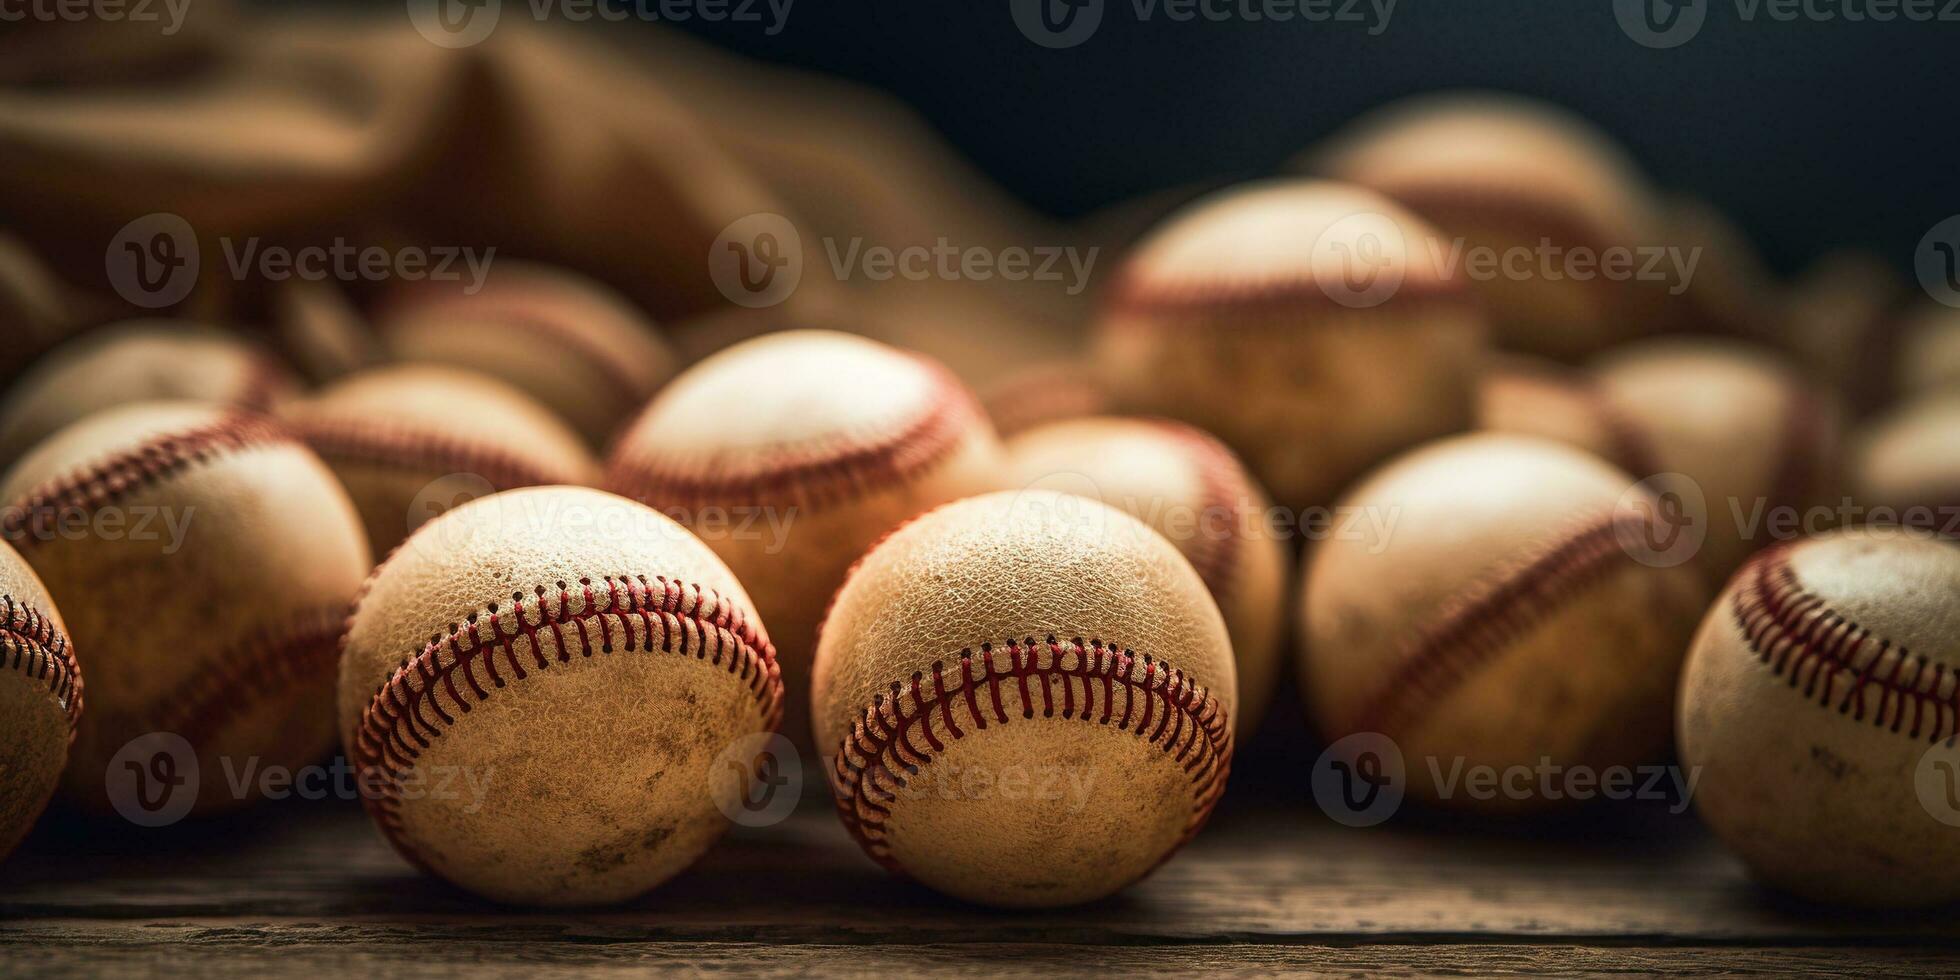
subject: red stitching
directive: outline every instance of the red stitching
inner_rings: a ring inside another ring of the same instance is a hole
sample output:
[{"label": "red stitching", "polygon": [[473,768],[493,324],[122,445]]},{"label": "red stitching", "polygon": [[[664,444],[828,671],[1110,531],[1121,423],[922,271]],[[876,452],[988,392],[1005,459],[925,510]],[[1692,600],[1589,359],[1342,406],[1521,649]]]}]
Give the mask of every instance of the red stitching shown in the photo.
[{"label": "red stitching", "polygon": [[[1960,679],[1954,669],[1880,636],[1830,607],[1827,600],[1805,589],[1789,560],[1792,543],[1783,543],[1759,553],[1741,571],[1730,603],[1735,622],[1751,652],[1794,690],[1801,681],[1804,698],[1829,709],[1840,680],[1847,686],[1836,704],[1838,712],[1912,738],[1922,738],[1922,726],[1930,725],[1930,743],[1960,735]],[[1867,689],[1877,691],[1877,705],[1868,705]]]},{"label": "red stitching", "polygon": [[[657,576],[607,575],[597,585],[591,577],[535,587],[530,597],[513,591],[509,611],[493,601],[433,637],[382,684],[363,713],[350,748],[365,788],[370,771],[382,775],[377,791],[362,793],[378,824],[402,854],[417,865],[427,866],[403,833],[399,814],[401,782],[425,748],[495,691],[552,666],[551,649],[558,663],[570,662],[575,649],[565,641],[567,626],[576,634],[579,657],[635,651],[673,653],[721,666],[748,686],[762,708],[766,728],[774,731],[781,719],[783,691],[773,647],[742,609],[714,590]],[[520,656],[519,636],[528,656]]]},{"label": "red stitching", "polygon": [[0,668],[10,669],[46,684],[65,711],[71,739],[79,719],[83,703],[83,683],[68,636],[35,607],[10,595],[0,594]]},{"label": "red stitching", "polygon": [[809,449],[791,461],[761,472],[732,469],[717,463],[699,464],[652,459],[642,454],[615,452],[606,483],[617,492],[657,508],[699,509],[706,506],[751,506],[789,505],[819,507],[841,503],[888,486],[905,483],[941,464],[984,417],[974,397],[942,367],[925,359],[916,360],[934,379],[925,413],[895,433],[877,440],[845,436]]},{"label": "red stitching", "polygon": [[[1042,642],[1031,637],[999,646],[988,643],[959,651],[957,674],[949,683],[944,659],[933,662],[930,675],[915,670],[908,683],[892,682],[889,693],[876,695],[839,747],[832,765],[837,809],[847,829],[869,856],[890,870],[902,872],[885,839],[885,824],[906,781],[944,752],[947,741],[968,737],[962,719],[976,732],[1011,722],[1002,695],[1003,680],[1012,682],[1020,698],[1022,719],[1059,716],[1132,732],[1159,747],[1184,769],[1193,784],[1194,801],[1179,844],[1199,832],[1224,788],[1234,747],[1224,707],[1180,670],[1100,640],[1059,640],[1051,634]],[[1038,699],[1031,682],[1039,682]]]},{"label": "red stitching", "polygon": [[296,420],[288,423],[298,438],[323,458],[413,469],[474,473],[499,490],[533,486],[581,483],[582,474],[557,469],[523,457],[504,447],[421,429],[396,421],[321,418]]},{"label": "red stitching", "polygon": [[1357,716],[1352,730],[1383,732],[1395,730],[1461,683],[1471,670],[1495,657],[1504,647],[1540,623],[1563,604],[1601,581],[1610,570],[1621,566],[1610,559],[1626,556],[1620,534],[1645,526],[1638,514],[1617,513],[1582,524],[1580,529],[1553,542],[1520,567],[1494,580],[1420,631],[1396,662],[1394,671]]},{"label": "red stitching", "polygon": [[191,467],[227,454],[274,444],[296,442],[288,430],[265,416],[229,413],[217,422],[179,432],[161,434],[41,484],[7,509],[0,521],[0,534],[24,549],[54,538],[52,524],[77,511],[85,515],[112,504],[146,487],[153,486]]},{"label": "red stitching", "polygon": [[331,675],[337,665],[338,638],[347,613],[345,605],[337,604],[303,612],[279,624],[251,635],[228,649],[213,662],[202,666],[172,692],[156,700],[154,712],[120,712],[110,724],[111,729],[173,732],[200,749],[252,702],[243,693],[294,689],[300,681]]}]

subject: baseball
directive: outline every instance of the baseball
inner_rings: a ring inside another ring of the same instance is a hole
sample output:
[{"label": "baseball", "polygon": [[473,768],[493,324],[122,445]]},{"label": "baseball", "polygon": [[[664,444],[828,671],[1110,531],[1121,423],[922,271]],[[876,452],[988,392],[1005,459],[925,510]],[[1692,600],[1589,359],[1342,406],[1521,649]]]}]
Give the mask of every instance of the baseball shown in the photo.
[{"label": "baseball", "polygon": [[1926,524],[1950,534],[1960,534],[1960,389],[1911,401],[1871,423],[1858,437],[1852,463],[1856,503],[1867,508],[1886,508],[1894,519]]},{"label": "baseball", "polygon": [[1093,497],[1142,521],[1170,541],[1195,568],[1221,610],[1231,642],[1238,681],[1234,734],[1241,743],[1255,730],[1271,698],[1279,670],[1288,551],[1282,532],[1270,525],[1271,502],[1227,447],[1199,430],[1172,421],[1098,417],[1056,422],[1030,430],[1007,441],[1008,469],[1017,486],[1045,488]]},{"label": "baseball", "polygon": [[1295,509],[1327,505],[1354,477],[1398,450],[1469,427],[1483,327],[1481,308],[1464,283],[1445,272],[1432,245],[1436,233],[1399,206],[1372,192],[1327,182],[1289,181],[1258,184],[1207,198],[1176,217],[1139,246],[1120,274],[1096,330],[1096,360],[1122,411],[1181,419],[1216,435],[1236,450],[1280,504]]},{"label": "baseball", "polygon": [[623,433],[608,462],[608,488],[674,516],[702,537],[750,589],[775,638],[790,696],[786,729],[798,743],[805,737],[810,664],[818,621],[852,562],[894,525],[942,503],[1007,485],[999,443],[971,393],[935,362],[867,339],[826,331],[786,331],[744,342],[710,357],[676,378]]},{"label": "baseball", "polygon": [[384,298],[373,316],[384,350],[399,360],[442,363],[483,372],[525,391],[569,423],[594,447],[605,444],[620,423],[640,409],[674,370],[674,357],[651,323],[629,301],[596,282],[562,269],[500,260],[474,294],[456,282],[424,280],[406,284]]},{"label": "baseball", "polygon": [[654,887],[694,862],[727,825],[715,805],[715,781],[729,778],[718,756],[742,738],[774,730],[783,696],[771,646],[746,592],[726,566],[686,530],[644,506],[594,489],[543,486],[474,500],[429,522],[374,572],[349,622],[339,679],[339,727],[370,813],[389,840],[411,862],[479,895],[516,904],[581,905],[623,900]]},{"label": "baseball", "polygon": [[265,353],[223,331],[195,323],[161,320],[139,320],[103,328],[56,349],[12,386],[0,408],[0,467],[15,461],[43,439],[93,413],[134,402],[179,399],[205,401],[263,412],[297,390],[289,371]]},{"label": "baseball", "polygon": [[598,464],[577,433],[528,395],[492,377],[441,365],[408,363],[358,372],[306,399],[291,404],[284,415],[292,428],[332,469],[355,502],[375,555],[387,555],[414,527],[464,499],[495,491],[549,484],[596,484]]},{"label": "baseball", "polygon": [[1589,767],[1594,771],[1651,760],[1664,746],[1680,659],[1708,596],[1695,570],[1648,551],[1656,529],[1648,525],[1657,501],[1621,470],[1571,447],[1532,437],[1483,432],[1446,440],[1405,455],[1368,477],[1343,503],[1384,515],[1386,536],[1319,541],[1308,566],[1302,603],[1303,685],[1311,714],[1329,740],[1367,731],[1391,738],[1406,760],[1410,792],[1417,798],[1454,807],[1502,811],[1550,805],[1546,796],[1470,795],[1450,775],[1471,768]]},{"label": "baseball", "polygon": [[[1373,112],[1303,159],[1303,167],[1321,175],[1367,186],[1401,202],[1441,230],[1437,240],[1455,248],[1456,260],[1468,269],[1483,264],[1489,273],[1472,275],[1491,310],[1493,340],[1502,347],[1570,360],[1589,355],[1639,331],[1666,293],[1632,275],[1607,275],[1609,252],[1655,244],[1661,239],[1660,207],[1631,160],[1588,122],[1544,103],[1511,96],[1453,95],[1414,98]],[[1589,275],[1569,274],[1568,256],[1585,256]],[[1635,255],[1629,272],[1646,262]]]},{"label": "baseball", "polygon": [[1851,527],[1765,550],[1744,566],[1706,616],[1689,654],[1680,694],[1678,741],[1683,763],[1700,774],[1696,805],[1703,819],[1760,879],[1774,886],[1822,901],[1889,907],[1938,905],[1960,899],[1960,812],[1951,803],[1960,719],[1954,696],[1956,668],[1960,668],[1960,545],[1901,528]]},{"label": "baseball", "polygon": [[64,623],[40,580],[12,548],[0,542],[0,727],[0,861],[12,852],[31,827],[57,787],[83,705],[83,684]]},{"label": "baseball", "polygon": [[371,559],[354,507],[329,470],[284,428],[262,416],[192,402],[146,402],[98,413],[46,439],[0,480],[0,498],[8,501],[0,529],[39,575],[57,601],[87,668],[89,710],[83,715],[64,785],[70,794],[98,809],[113,801],[118,773],[106,764],[128,741],[151,732],[181,736],[196,759],[174,759],[179,780],[195,765],[198,808],[209,811],[247,802],[257,791],[232,792],[230,780],[249,765],[298,767],[318,760],[332,743],[331,680],[340,626]]},{"label": "baseball", "polygon": [[1224,786],[1231,755],[1236,682],[1226,627],[1197,573],[1170,543],[1127,514],[1085,498],[1038,489],[985,495],[944,506],[904,526],[865,556],[839,592],[818,640],[813,704],[816,739],[832,769],[837,808],[848,830],[875,861],[947,894],[993,906],[1054,906],[1088,901],[1113,893],[1147,874],[1199,830]]},{"label": "baseball", "polygon": [[1702,530],[1704,540],[1697,561],[1713,588],[1726,579],[1750,553],[1806,527],[1794,522],[1815,517],[1811,509],[1830,500],[1839,483],[1840,421],[1835,399],[1775,353],[1745,342],[1713,339],[1670,339],[1645,342],[1611,353],[1593,367],[1597,387],[1612,414],[1622,420],[1636,450],[1630,469],[1640,478],[1664,475],[1654,489],[1681,502],[1676,518]]}]

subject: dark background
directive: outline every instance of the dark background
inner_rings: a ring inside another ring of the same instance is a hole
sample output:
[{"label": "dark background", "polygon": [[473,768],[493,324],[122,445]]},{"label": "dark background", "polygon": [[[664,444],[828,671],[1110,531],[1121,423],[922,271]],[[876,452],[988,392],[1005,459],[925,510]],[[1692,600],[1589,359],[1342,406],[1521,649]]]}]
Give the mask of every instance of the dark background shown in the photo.
[{"label": "dark background", "polygon": [[[1752,0],[1707,0],[1706,22],[1691,42],[1668,51],[1643,48],[1620,31],[1610,0],[1399,0],[1385,32],[1371,37],[1363,24],[1227,22],[1139,20],[1130,0],[1107,0],[1100,30],[1078,48],[1049,51],[1020,34],[1006,0],[798,0],[776,37],[756,23],[686,21],[673,25],[750,56],[865,81],[902,97],[987,172],[1040,209],[1065,218],[1154,189],[1265,173],[1356,114],[1399,96],[1464,85],[1533,94],[1577,111],[1619,138],[1661,184],[1706,196],[1743,225],[1784,273],[1836,245],[1870,246],[1907,271],[1915,244],[1935,222],[1960,210],[1960,105],[1960,23],[1775,21]],[[1809,0],[1831,9],[1860,11],[1873,0]]]}]

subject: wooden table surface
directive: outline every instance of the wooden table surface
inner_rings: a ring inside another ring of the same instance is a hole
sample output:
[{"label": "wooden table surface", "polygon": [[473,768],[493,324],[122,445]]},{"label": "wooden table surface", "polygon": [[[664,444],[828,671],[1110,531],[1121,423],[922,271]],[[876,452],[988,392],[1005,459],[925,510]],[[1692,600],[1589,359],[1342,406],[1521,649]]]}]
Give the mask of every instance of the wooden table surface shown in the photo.
[{"label": "wooden table surface", "polygon": [[0,869],[0,976],[182,972],[195,976],[287,976],[412,971],[421,976],[539,976],[654,967],[710,972],[907,974],[920,969],[987,975],[1119,970],[1258,974],[1284,970],[1327,972],[1600,974],[1609,972],[1960,975],[1960,921],[1951,912],[1863,914],[1806,906],[1757,888],[1693,818],[1658,805],[1586,808],[1549,823],[1481,825],[1437,814],[1406,813],[1379,827],[1349,830],[1323,816],[1288,773],[1298,760],[1268,758],[1239,780],[1204,835],[1145,882],[1097,905],[1049,912],[1001,912],[954,902],[887,875],[862,856],[821,800],[774,827],[736,830],[691,871],[629,906],[543,913],[492,906],[411,870],[385,845],[353,802],[278,802],[219,820],[152,830],[55,813]]}]

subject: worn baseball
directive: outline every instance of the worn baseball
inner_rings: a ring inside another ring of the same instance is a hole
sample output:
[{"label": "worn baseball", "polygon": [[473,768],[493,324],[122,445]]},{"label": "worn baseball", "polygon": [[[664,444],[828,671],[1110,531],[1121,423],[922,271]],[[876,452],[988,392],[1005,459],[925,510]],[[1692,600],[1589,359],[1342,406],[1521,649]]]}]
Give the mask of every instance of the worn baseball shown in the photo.
[{"label": "worn baseball", "polygon": [[741,343],[710,357],[676,378],[624,432],[609,460],[608,487],[671,515],[699,534],[749,588],[775,637],[790,698],[785,730],[800,744],[807,729],[807,693],[817,624],[850,565],[893,526],[942,503],[1008,485],[998,440],[970,392],[934,361],[863,338],[828,331],[787,331]]},{"label": "worn baseball", "polygon": [[1238,681],[1234,736],[1242,742],[1255,730],[1270,701],[1279,671],[1289,528],[1275,526],[1271,501],[1227,447],[1203,432],[1171,420],[1089,417],[1041,425],[1007,441],[1008,471],[1017,487],[1038,487],[1092,497],[1133,516],[1167,538],[1195,568],[1221,610],[1230,637]]},{"label": "worn baseball", "polygon": [[164,320],[138,320],[96,330],[53,351],[13,385],[0,405],[0,466],[10,464],[51,434],[96,412],[138,401],[193,399],[263,412],[298,390],[291,373],[268,354],[221,330],[195,323]]},{"label": "worn baseball", "polygon": [[107,767],[111,758],[136,737],[157,732],[181,738],[186,752],[130,762],[166,784],[195,786],[197,808],[212,811],[257,798],[256,772],[315,763],[333,743],[331,692],[337,637],[371,558],[355,509],[327,467],[286,429],[267,417],[185,402],[145,402],[98,413],[49,437],[0,480],[0,529],[59,600],[70,634],[87,662],[89,709],[82,718],[65,783],[68,792],[94,808],[121,801],[117,787],[151,800],[168,786],[127,784],[129,773]]},{"label": "worn baseball", "polygon": [[0,543],[0,860],[4,859],[26,835],[56,789],[83,706],[83,683],[65,626],[44,586],[29,566],[8,546]]},{"label": "worn baseball", "polygon": [[1145,876],[1199,830],[1223,789],[1232,751],[1236,684],[1228,632],[1200,577],[1174,546],[1134,518],[1093,500],[1043,489],[988,494],[936,509],[895,531],[854,569],[824,623],[816,663],[813,723],[845,826],[875,861],[947,894],[995,906],[1057,906],[1102,898]]},{"label": "worn baseball", "polygon": [[1878,411],[1898,397],[1896,367],[1900,355],[1899,312],[1906,297],[1904,280],[1886,257],[1863,250],[1848,249],[1827,253],[1808,266],[1785,291],[1778,311],[1780,337],[1794,350],[1807,369],[1824,379],[1852,413],[1862,416]]},{"label": "worn baseball", "polygon": [[398,850],[415,865],[485,897],[516,904],[581,905],[619,901],[652,888],[686,868],[717,838],[728,822],[716,809],[717,782],[732,779],[726,753],[777,725],[782,694],[772,648],[746,592],[726,566],[692,534],[649,508],[595,489],[546,487],[512,491],[469,502],[427,523],[374,572],[349,622],[339,681],[340,730],[371,816]]},{"label": "worn baseball", "polygon": [[351,375],[306,399],[292,403],[284,414],[291,427],[329,465],[355,502],[375,554],[384,556],[415,527],[464,500],[502,490],[553,484],[592,485],[598,481],[598,463],[577,433],[527,394],[493,377],[443,365],[404,364],[371,369]]},{"label": "worn baseball", "polygon": [[1216,435],[1237,451],[1281,505],[1296,509],[1327,505],[1353,479],[1379,461],[1409,446],[1468,428],[1471,422],[1477,361],[1484,335],[1481,307],[1466,285],[1439,265],[1434,231],[1385,198],[1358,188],[1315,180],[1260,183],[1208,198],[1183,212],[1139,246],[1122,271],[1096,328],[1095,360],[1121,411],[1181,419]]},{"label": "worn baseball", "polygon": [[1706,338],[1651,340],[1611,353],[1593,366],[1595,384],[1610,412],[1623,422],[1634,454],[1624,462],[1638,478],[1658,477],[1653,484],[1678,520],[1704,536],[1697,560],[1712,587],[1719,585],[1754,551],[1805,530],[1817,530],[1838,487],[1841,455],[1840,414],[1833,396],[1776,353],[1746,342]]},{"label": "worn baseball", "polygon": [[498,261],[475,292],[475,282],[427,280],[409,283],[383,298],[373,317],[384,350],[399,360],[442,363],[490,374],[526,392],[573,426],[593,446],[603,446],[621,423],[641,408],[673,371],[675,358],[650,321],[626,299],[598,283],[564,270],[524,262]]},{"label": "worn baseball", "polygon": [[1738,224],[1708,201],[1676,195],[1665,202],[1662,210],[1663,239],[1685,258],[1694,258],[1693,273],[1683,282],[1668,283],[1668,289],[1678,293],[1672,306],[1679,330],[1759,340],[1770,340],[1778,326],[1779,284],[1757,246]]},{"label": "worn baseball", "polygon": [[1663,238],[1659,205],[1632,161],[1588,121],[1544,103],[1498,94],[1418,97],[1374,111],[1302,159],[1306,170],[1366,186],[1401,202],[1441,230],[1439,245],[1459,265],[1484,264],[1467,271],[1490,306],[1494,341],[1502,347],[1570,360],[1594,353],[1643,329],[1667,292],[1639,274],[1653,271],[1642,256],[1630,255],[1623,273],[1607,275],[1611,251],[1657,245]]},{"label": "worn baseball", "polygon": [[1929,526],[1950,534],[1960,534],[1960,389],[1906,403],[1869,424],[1856,440],[1852,464],[1856,504],[1866,508],[1885,508],[1890,519]]},{"label": "worn baseball", "polygon": [[1707,614],[1689,655],[1680,693],[1678,741],[1683,763],[1700,776],[1694,803],[1702,817],[1761,881],[1821,901],[1888,907],[1943,905],[1960,898],[1960,810],[1953,801],[1960,725],[1955,689],[1960,657],[1960,544],[1900,528],[1850,527],[1768,549],[1750,560]]},{"label": "worn baseball", "polygon": [[1551,805],[1546,795],[1470,794],[1456,777],[1473,768],[1535,771],[1543,759],[1565,770],[1639,764],[1654,758],[1666,743],[1679,662],[1707,601],[1707,590],[1692,566],[1668,563],[1650,523],[1658,502],[1618,468],[1576,449],[1534,437],[1481,432],[1436,443],[1390,462],[1349,494],[1342,505],[1384,514],[1386,537],[1335,537],[1318,543],[1309,561],[1302,604],[1303,684],[1311,713],[1329,739],[1374,732],[1395,742],[1405,760],[1409,790],[1418,799],[1459,808],[1504,811]]}]

